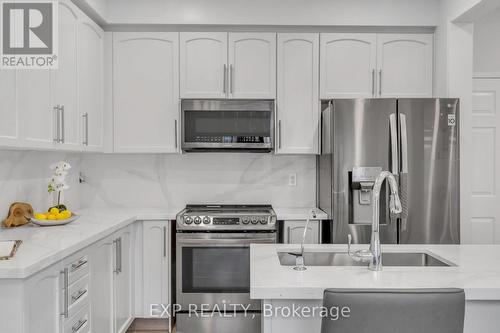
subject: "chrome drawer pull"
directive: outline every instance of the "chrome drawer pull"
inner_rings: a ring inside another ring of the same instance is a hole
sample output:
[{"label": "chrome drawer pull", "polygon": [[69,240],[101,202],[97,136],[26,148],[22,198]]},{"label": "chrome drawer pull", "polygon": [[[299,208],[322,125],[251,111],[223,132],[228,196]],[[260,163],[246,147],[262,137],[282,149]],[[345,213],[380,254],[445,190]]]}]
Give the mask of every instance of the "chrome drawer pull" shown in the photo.
[{"label": "chrome drawer pull", "polygon": [[87,319],[83,319],[85,320],[79,320],[78,323],[75,324],[72,328],[72,332],[75,333],[79,331],[87,322]]},{"label": "chrome drawer pull", "polygon": [[77,301],[88,292],[87,291],[85,288],[84,290],[80,290],[76,293],[73,296],[72,294],[72,299],[73,303]]},{"label": "chrome drawer pull", "polygon": [[80,259],[77,263],[72,264],[71,269],[72,267],[72,272],[73,272],[77,270],[86,264],[87,264],[88,261],[84,259]]}]

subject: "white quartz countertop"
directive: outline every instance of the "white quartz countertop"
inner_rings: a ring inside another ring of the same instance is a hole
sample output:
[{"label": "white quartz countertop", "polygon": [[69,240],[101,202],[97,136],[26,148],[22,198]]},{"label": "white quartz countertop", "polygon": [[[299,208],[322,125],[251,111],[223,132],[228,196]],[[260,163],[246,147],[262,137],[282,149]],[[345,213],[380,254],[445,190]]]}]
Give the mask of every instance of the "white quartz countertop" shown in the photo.
[{"label": "white quartz countertop", "polygon": [[[464,289],[468,300],[500,300],[500,245],[383,245],[382,250],[386,252],[427,252],[452,263],[456,265],[452,267],[391,267],[385,266],[381,272],[370,271],[364,266],[311,266],[305,271],[301,272],[295,271],[289,266],[281,266],[276,252],[296,251],[301,247],[297,244],[251,244],[251,299],[322,299],[324,289],[329,288],[440,288],[455,287]],[[305,251],[336,251],[346,252],[346,245],[328,245],[305,245]],[[356,248],[367,248],[367,246],[352,246]]]},{"label": "white quartz countertop", "polygon": [[86,209],[75,212],[81,217],[74,222],[63,226],[41,227],[31,224],[16,228],[8,229],[0,228],[0,240],[23,240],[23,242],[12,260],[0,261],[0,278],[25,278],[53,264],[93,243],[138,220],[173,220],[180,209],[175,209],[171,211],[156,209]]},{"label": "white quartz countertop", "polygon": [[[0,240],[23,240],[14,258],[4,261],[0,261],[0,278],[25,278],[49,266],[128,225],[139,220],[175,220],[176,216],[183,208],[179,207],[171,209],[134,208],[118,209],[87,209],[76,211],[80,218],[74,222],[64,226],[42,227],[30,224],[21,227],[9,229],[0,228]],[[327,216],[317,208],[275,208],[279,220],[305,220],[312,209],[316,210],[318,220]]]}]

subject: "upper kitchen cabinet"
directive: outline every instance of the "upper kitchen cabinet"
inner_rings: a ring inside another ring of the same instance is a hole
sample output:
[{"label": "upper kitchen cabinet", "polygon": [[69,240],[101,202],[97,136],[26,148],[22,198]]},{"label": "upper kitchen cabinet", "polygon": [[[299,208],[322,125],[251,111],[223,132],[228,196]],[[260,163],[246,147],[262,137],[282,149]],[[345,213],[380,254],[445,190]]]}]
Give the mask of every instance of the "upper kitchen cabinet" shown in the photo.
[{"label": "upper kitchen cabinet", "polygon": [[181,98],[202,98],[275,99],[276,73],[276,34],[272,33],[180,33],[180,94]]},{"label": "upper kitchen cabinet", "polygon": [[58,112],[60,131],[58,139],[58,149],[78,150],[81,149],[79,126],[80,122],[78,109],[77,62],[78,23],[81,13],[71,1],[67,0],[60,0],[58,3],[59,27],[58,35],[59,37],[58,68],[50,71],[52,101],[52,105],[59,108]]},{"label": "upper kitchen cabinet", "polygon": [[180,79],[180,94],[181,98],[226,98],[228,87],[227,42],[227,33],[223,32],[213,33],[189,33],[180,33],[180,66],[181,70]]},{"label": "upper kitchen cabinet", "polygon": [[377,39],[378,87],[378,96],[383,97],[433,97],[433,34],[378,34]]},{"label": "upper kitchen cabinet", "polygon": [[[125,32],[113,34],[113,79],[114,123],[114,151],[137,153],[143,152],[160,153],[171,153],[178,152],[179,104],[179,50],[178,33],[164,32],[152,32],[132,33]],[[209,70],[203,74],[190,71],[194,69],[189,66],[190,76],[200,74],[205,80],[217,80]],[[207,53],[190,50],[190,57],[197,57],[200,62],[207,57]],[[190,81],[195,87],[199,84]],[[195,68],[202,63],[196,62]],[[208,59],[212,59],[212,55],[208,55]]]},{"label": "upper kitchen cabinet", "polygon": [[377,39],[376,34],[325,33],[321,35],[321,51],[320,94],[322,99],[341,98],[351,98],[374,97],[375,93],[376,60],[377,52]]},{"label": "upper kitchen cabinet", "polygon": [[14,147],[18,145],[19,133],[19,116],[16,98],[16,70],[1,70],[0,75],[0,146],[9,147]]},{"label": "upper kitchen cabinet", "polygon": [[229,98],[242,99],[251,99],[255,98],[268,99],[274,99],[276,95],[276,33],[229,33],[229,76],[228,80],[229,88]]},{"label": "upper kitchen cabinet", "polygon": [[319,35],[310,33],[286,33],[278,34],[277,59],[277,88],[277,140],[276,154],[317,154],[319,150],[319,117],[320,111],[318,83],[319,79]]},{"label": "upper kitchen cabinet", "polygon": [[85,18],[78,24],[78,87],[79,91],[78,98],[78,105],[81,124],[80,129],[80,141],[85,151],[101,151],[103,148],[103,44],[104,34],[102,29],[89,19]]}]

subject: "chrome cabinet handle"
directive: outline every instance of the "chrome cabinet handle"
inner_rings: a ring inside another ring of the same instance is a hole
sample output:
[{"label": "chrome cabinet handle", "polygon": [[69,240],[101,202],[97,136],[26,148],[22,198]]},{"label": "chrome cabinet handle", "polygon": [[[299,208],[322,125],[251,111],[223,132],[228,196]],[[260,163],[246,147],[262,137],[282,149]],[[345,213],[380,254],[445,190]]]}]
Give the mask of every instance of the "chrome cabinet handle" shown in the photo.
[{"label": "chrome cabinet handle", "polygon": [[118,274],[119,273],[118,268],[118,239],[117,239],[113,240],[113,242],[115,251],[114,262],[114,273]]},{"label": "chrome cabinet handle", "polygon": [[73,272],[77,270],[81,267],[85,265],[88,261],[84,259],[80,259],[78,262],[71,265],[71,271]]},{"label": "chrome cabinet handle", "polygon": [[382,96],[382,70],[379,70],[379,96]]},{"label": "chrome cabinet handle", "polygon": [[372,69],[372,95],[374,98],[375,94],[375,69]]},{"label": "chrome cabinet handle", "polygon": [[72,332],[75,333],[79,331],[87,322],[87,319],[82,319],[84,320],[80,320],[73,326],[72,327]]},{"label": "chrome cabinet handle", "polygon": [[72,300],[72,303],[75,303],[77,301],[88,292],[87,291],[86,289],[82,289],[84,290],[80,290],[76,292],[76,293],[71,296]]},{"label": "chrome cabinet handle", "polygon": [[61,125],[62,123],[61,130],[61,136],[60,141],[61,143],[65,143],[65,110],[64,105],[62,105],[60,106],[61,116]]},{"label": "chrome cabinet handle", "polygon": [[230,85],[230,94],[233,94],[234,78],[234,69],[232,64],[231,64],[229,69]]},{"label": "chrome cabinet handle", "polygon": [[64,270],[60,272],[63,276],[63,289],[64,295],[63,300],[64,304],[63,311],[61,314],[64,318],[68,318],[69,316],[69,272],[68,268],[64,268]]},{"label": "chrome cabinet handle", "polygon": [[166,250],[167,244],[167,230],[166,226],[163,226],[163,257],[166,257],[167,248]]},{"label": "chrome cabinet handle", "polygon": [[88,146],[89,143],[88,136],[89,131],[88,126],[88,113],[84,113],[82,116],[84,119],[84,125],[85,129],[84,134],[84,138],[83,145]]},{"label": "chrome cabinet handle", "polygon": [[177,123],[177,119],[175,119],[174,122],[174,143],[176,150],[178,147],[178,134]]},{"label": "chrome cabinet handle", "polygon": [[279,143],[278,144],[280,150],[282,146],[282,142],[281,125],[281,120],[278,120],[278,139]]},{"label": "chrome cabinet handle", "polygon": [[121,237],[117,239],[118,249],[118,254],[119,258],[118,262],[119,264],[117,268],[118,273],[122,273],[122,241]]},{"label": "chrome cabinet handle", "polygon": [[55,129],[53,132],[53,142],[58,143],[60,135],[59,132],[60,125],[59,124],[59,105],[57,105],[53,107],[53,117]]},{"label": "chrome cabinet handle", "polygon": [[287,239],[285,243],[286,244],[290,244],[291,240],[291,227],[289,226],[287,226]]},{"label": "chrome cabinet handle", "polygon": [[227,66],[225,63],[223,66],[223,91],[224,95],[226,93],[227,77]]}]

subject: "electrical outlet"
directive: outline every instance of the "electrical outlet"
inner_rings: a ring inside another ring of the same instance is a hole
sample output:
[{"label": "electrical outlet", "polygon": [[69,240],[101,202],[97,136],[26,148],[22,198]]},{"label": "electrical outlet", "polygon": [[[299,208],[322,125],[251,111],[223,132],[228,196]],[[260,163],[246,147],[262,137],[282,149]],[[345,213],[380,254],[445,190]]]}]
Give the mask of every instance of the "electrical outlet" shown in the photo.
[{"label": "electrical outlet", "polygon": [[297,174],[295,173],[291,173],[290,175],[289,173],[288,181],[288,185],[291,186],[296,186],[297,184]]}]

